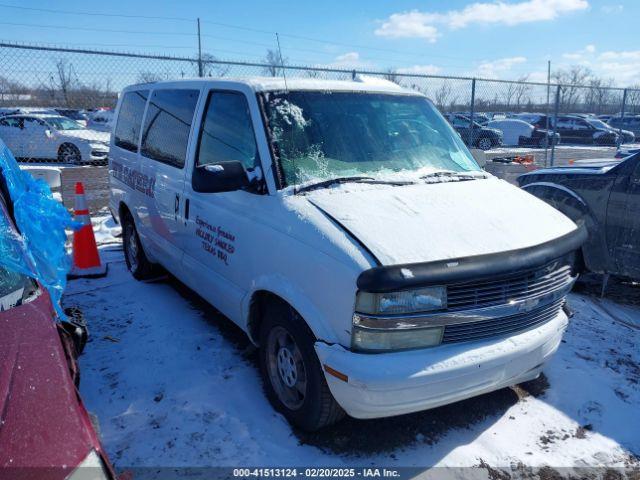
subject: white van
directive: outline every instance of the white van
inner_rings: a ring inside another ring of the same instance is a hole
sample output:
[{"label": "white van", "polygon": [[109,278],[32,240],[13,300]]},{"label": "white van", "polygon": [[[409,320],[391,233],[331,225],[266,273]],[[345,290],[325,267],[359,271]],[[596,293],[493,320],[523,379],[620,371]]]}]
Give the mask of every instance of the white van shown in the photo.
[{"label": "white van", "polygon": [[454,130],[425,96],[387,82],[256,79],[241,80],[186,80],[128,86],[120,97],[109,156],[112,213],[123,226],[126,263],[138,280],[152,274],[159,263],[241,327],[259,347],[261,367],[269,400],[293,423],[311,431],[339,420],[345,413],[360,419],[403,414],[439,406],[535,378],[558,347],[568,321],[562,306],[577,274],[577,253],[587,234],[559,212],[526,192],[482,172]]}]

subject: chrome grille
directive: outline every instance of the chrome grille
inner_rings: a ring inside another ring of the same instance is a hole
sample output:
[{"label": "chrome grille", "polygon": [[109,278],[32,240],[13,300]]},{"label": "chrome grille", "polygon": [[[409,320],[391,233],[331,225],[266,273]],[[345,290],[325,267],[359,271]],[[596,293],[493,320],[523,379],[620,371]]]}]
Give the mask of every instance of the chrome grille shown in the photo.
[{"label": "chrome grille", "polygon": [[463,342],[492,337],[502,336],[531,328],[544,324],[552,319],[558,314],[564,303],[564,298],[548,305],[536,309],[529,312],[488,320],[448,325],[445,328],[442,340],[442,344]]},{"label": "chrome grille", "polygon": [[562,265],[557,261],[532,271],[518,273],[480,281],[451,284],[447,286],[447,310],[463,310],[488,307],[508,304],[514,301],[520,301],[541,296],[559,289],[567,285],[572,281],[570,265]]}]

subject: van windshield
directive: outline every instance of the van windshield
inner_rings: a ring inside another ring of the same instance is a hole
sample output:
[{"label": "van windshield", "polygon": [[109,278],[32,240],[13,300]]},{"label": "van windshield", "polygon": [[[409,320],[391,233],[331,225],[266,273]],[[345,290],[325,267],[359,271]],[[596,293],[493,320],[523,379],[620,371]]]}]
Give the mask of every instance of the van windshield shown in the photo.
[{"label": "van windshield", "polygon": [[262,93],[269,133],[287,185],[298,185],[305,182],[363,175],[379,178],[397,172],[414,172],[427,173],[435,171],[466,172],[481,171],[459,136],[428,100],[420,96],[350,92],[304,91]]}]

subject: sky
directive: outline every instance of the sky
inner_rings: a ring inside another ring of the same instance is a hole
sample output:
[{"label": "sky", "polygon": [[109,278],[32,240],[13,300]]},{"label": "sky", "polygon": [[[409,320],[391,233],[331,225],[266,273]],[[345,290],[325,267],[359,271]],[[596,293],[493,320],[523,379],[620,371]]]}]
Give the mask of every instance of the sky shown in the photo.
[{"label": "sky", "polygon": [[588,66],[596,75],[613,80],[617,86],[640,84],[640,46],[637,33],[640,4],[639,0],[452,0],[446,1],[424,0],[367,1],[329,0],[318,1],[284,0],[187,1],[173,2],[150,0],[110,0],[106,2],[68,0],[64,2],[0,0],[0,40],[185,56],[194,56],[197,50],[196,18],[201,18],[202,50],[221,59],[256,61],[263,58],[268,48],[276,48],[275,31],[279,33],[283,55],[293,64],[368,69],[506,79],[527,78],[532,81],[546,81],[548,59],[553,71],[575,65]]}]

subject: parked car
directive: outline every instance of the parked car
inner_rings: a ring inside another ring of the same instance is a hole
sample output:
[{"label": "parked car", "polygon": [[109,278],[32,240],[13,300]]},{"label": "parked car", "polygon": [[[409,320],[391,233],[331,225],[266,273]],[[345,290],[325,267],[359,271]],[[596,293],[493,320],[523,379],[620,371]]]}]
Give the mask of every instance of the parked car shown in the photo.
[{"label": "parked car", "polygon": [[111,132],[113,128],[113,122],[114,114],[112,110],[101,110],[103,109],[92,112],[88,115],[87,128],[98,131],[105,132]]},{"label": "parked car", "polygon": [[460,114],[446,114],[445,117],[459,134],[466,145],[478,148],[482,150],[488,150],[502,145],[502,131],[485,127],[474,121],[472,129],[470,120],[467,116]]},{"label": "parked car", "polygon": [[578,162],[572,167],[562,167],[538,170],[519,178],[519,183],[525,190],[542,199],[562,212],[578,224],[585,225],[590,237],[581,250],[586,269],[594,272],[620,275],[640,280],[640,187],[640,154],[637,153],[621,161],[609,159]]},{"label": "parked car", "polygon": [[62,162],[80,164],[106,160],[109,149],[109,135],[105,133],[89,130],[69,118],[57,115],[8,115],[0,118],[0,137],[12,151],[15,157],[33,159],[56,159]]},{"label": "parked car", "polygon": [[269,400],[293,423],[307,430],[322,428],[347,414],[359,418],[387,417],[432,408],[534,378],[559,345],[568,320],[562,308],[574,280],[573,256],[587,235],[568,218],[522,190],[483,172],[453,129],[424,95],[389,82],[345,81],[257,78],[239,81],[204,79],[136,85],[125,89],[119,98],[109,160],[111,212],[122,225],[126,265],[137,280],[154,275],[154,264],[162,265],[241,327],[259,347],[259,362]]},{"label": "parked car", "polygon": [[516,119],[503,119],[501,120],[492,120],[485,125],[489,128],[500,130],[503,135],[503,144],[507,145],[544,147],[560,143],[560,135],[550,130],[547,130],[536,127],[522,120]]},{"label": "parked car", "polygon": [[630,131],[634,134],[636,138],[640,138],[640,115],[625,115],[624,117],[618,116],[614,116],[609,119],[608,124],[616,130],[620,128]]},{"label": "parked car", "polygon": [[603,121],[594,117],[586,118],[586,121],[596,128],[602,130],[609,130],[619,135],[621,139],[621,143],[631,143],[635,141],[635,137],[634,133],[628,130],[620,129],[615,129],[611,126]]},{"label": "parked car", "polygon": [[519,113],[514,115],[510,118],[519,119],[531,124],[535,127],[541,129],[553,129],[553,117],[550,115],[548,116],[544,114],[532,113]]},{"label": "parked car", "polygon": [[[0,434],[0,477],[21,479],[34,478],[50,480],[103,479],[115,479],[115,475],[76,387],[80,377],[76,358],[83,348],[87,333],[81,324],[56,320],[50,297],[45,289],[30,277],[16,270],[0,259],[0,373],[1,409]],[[16,240],[19,236],[8,209],[10,200],[0,171],[0,245],[17,255],[22,251]],[[24,265],[29,264],[25,254]]]},{"label": "parked car", "polygon": [[77,109],[63,108],[55,108],[55,110],[58,114],[74,120],[80,124],[85,127],[87,126],[88,116],[84,114],[82,110]]},{"label": "parked car", "polygon": [[557,117],[557,123],[555,129],[561,136],[565,143],[575,143],[601,145],[616,145],[618,142],[618,134],[610,128],[596,126],[590,122],[596,121],[591,119],[588,120],[580,117],[564,115]]}]

